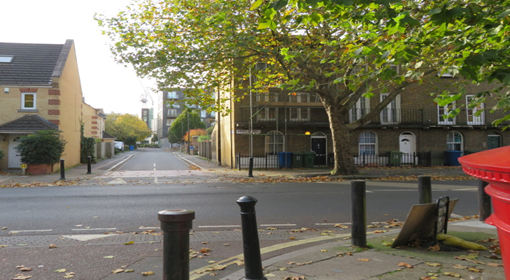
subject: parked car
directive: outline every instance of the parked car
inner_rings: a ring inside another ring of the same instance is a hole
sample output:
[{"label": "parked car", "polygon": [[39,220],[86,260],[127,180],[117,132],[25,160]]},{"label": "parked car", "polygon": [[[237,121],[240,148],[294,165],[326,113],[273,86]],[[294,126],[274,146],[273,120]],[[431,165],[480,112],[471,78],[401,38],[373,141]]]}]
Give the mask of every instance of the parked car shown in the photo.
[{"label": "parked car", "polygon": [[124,151],[124,142],[120,141],[114,141],[114,147],[122,151]]}]

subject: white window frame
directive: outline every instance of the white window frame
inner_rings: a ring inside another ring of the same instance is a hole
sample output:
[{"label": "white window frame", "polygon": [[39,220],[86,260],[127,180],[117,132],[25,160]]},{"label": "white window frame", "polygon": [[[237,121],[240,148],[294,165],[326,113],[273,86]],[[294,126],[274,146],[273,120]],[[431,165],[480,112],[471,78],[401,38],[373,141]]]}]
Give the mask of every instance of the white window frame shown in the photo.
[{"label": "white window frame", "polygon": [[[23,92],[21,96],[21,109],[29,110],[33,110],[37,109],[37,98],[36,93],[32,92]],[[31,96],[33,96],[33,105],[34,106],[30,107],[25,106],[26,102],[26,97],[30,95]]]},{"label": "white window frame", "polygon": [[177,109],[168,109],[167,114],[167,116],[177,116]]},{"label": "white window frame", "polygon": [[206,110],[201,110],[200,115],[201,113],[201,118],[206,118],[207,114]]},{"label": "white window frame", "polygon": [[271,131],[266,134],[265,139],[265,149],[266,153],[273,155],[278,155],[278,152],[282,152],[286,150],[284,145],[285,141],[285,137],[282,132],[278,131],[274,130],[276,131]]},{"label": "white window frame", "polygon": [[[289,110],[289,120],[292,121],[309,121],[310,119],[310,108],[298,107],[290,107]],[[309,93],[301,92],[294,92],[296,93],[291,93],[289,96],[289,103],[293,104],[294,103],[306,103],[310,102],[310,95]]]},{"label": "white window frame", "polygon": [[[468,125],[484,125],[485,121],[485,117],[483,109],[484,109],[484,104],[482,103],[478,104],[477,107],[473,108],[469,108],[469,103],[474,97],[474,95],[467,95],[466,98],[466,113],[467,121]],[[476,115],[478,111],[481,111],[480,115]]]},{"label": "white window frame", "polygon": [[[400,94],[399,94],[384,108],[381,110],[380,115],[380,120],[381,124],[398,124],[400,121],[400,104],[401,106],[400,98]],[[380,96],[380,102],[381,102],[388,97],[389,93],[381,93]]]},{"label": "white window frame", "polygon": [[167,94],[167,99],[179,99],[179,96],[177,91],[168,91]]},{"label": "white window frame", "polygon": [[[460,132],[456,131],[452,131],[447,134],[447,150],[450,151],[463,151],[464,149],[464,141],[463,136]],[[460,141],[457,141],[457,139],[455,139],[455,135],[461,136],[459,137]],[[458,148],[456,147],[457,145],[458,147]]]},{"label": "white window frame", "polygon": [[[358,152],[359,156],[363,156],[363,153],[366,155],[376,155],[378,154],[377,135],[375,132],[371,131],[364,131],[359,134],[358,139]],[[364,153],[366,149],[361,147],[371,147],[374,149],[371,149],[370,153]],[[372,137],[373,135],[373,142],[367,142],[367,140],[372,140],[366,137]]]},{"label": "white window frame", "polygon": [[256,95],[256,101],[259,102],[277,102],[278,100],[278,95],[275,93],[273,101],[271,97],[274,96],[270,94],[272,93],[268,91]]},{"label": "white window frame", "polygon": [[354,105],[349,111],[349,114],[350,122],[356,121],[368,113],[370,109],[370,99],[366,97],[361,97]]},{"label": "white window frame", "polygon": [[449,107],[453,110],[457,107],[456,106],[455,102],[453,102],[445,106],[440,106],[439,104],[437,105],[438,111],[437,109],[438,120],[438,124],[441,125],[455,125],[456,123],[456,117],[450,118],[445,119],[445,114]]},{"label": "white window frame", "polygon": [[260,110],[257,115],[257,120],[260,121],[272,121],[277,119],[278,109],[278,108],[271,107],[271,108],[266,107],[261,109]]}]

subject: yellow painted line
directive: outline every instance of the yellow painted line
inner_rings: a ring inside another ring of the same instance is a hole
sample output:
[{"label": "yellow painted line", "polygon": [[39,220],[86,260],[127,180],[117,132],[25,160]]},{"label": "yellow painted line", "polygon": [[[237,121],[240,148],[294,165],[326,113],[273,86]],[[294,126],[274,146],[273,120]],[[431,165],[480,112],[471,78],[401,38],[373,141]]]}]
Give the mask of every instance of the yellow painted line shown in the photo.
[{"label": "yellow painted line", "polygon": [[[350,237],[352,234],[342,234],[338,235],[334,235],[322,236],[290,242],[283,243],[274,245],[260,249],[260,253],[263,254],[290,247],[297,246],[305,244],[334,239],[341,238]],[[208,268],[211,268],[215,266],[222,265],[228,266],[236,263],[236,262],[244,259],[244,254],[240,254],[224,260],[223,260],[213,264],[194,270],[190,272],[190,280],[195,280],[207,275],[209,274],[204,271]]]}]

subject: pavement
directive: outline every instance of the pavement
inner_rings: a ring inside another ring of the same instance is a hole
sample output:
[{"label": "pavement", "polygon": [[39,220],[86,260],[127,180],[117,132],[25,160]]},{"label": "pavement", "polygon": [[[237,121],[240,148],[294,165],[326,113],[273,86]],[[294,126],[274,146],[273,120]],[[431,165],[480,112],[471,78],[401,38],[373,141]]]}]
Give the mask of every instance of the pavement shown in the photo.
[{"label": "pavement", "polygon": [[[475,218],[461,218],[448,223],[448,234],[486,246],[489,250],[475,251],[442,245],[439,251],[424,243],[396,248],[388,246],[398,235],[402,228],[389,225],[370,225],[367,229],[367,249],[352,246],[351,228],[338,227],[331,231],[317,231],[313,229],[260,229],[259,234],[264,278],[268,280],[277,279],[291,280],[310,279],[374,280],[413,279],[471,279],[498,280],[505,279],[501,256],[493,252],[498,249],[496,228],[479,221]],[[142,229],[137,233],[115,233],[99,235],[87,235],[65,236],[49,235],[27,236],[12,234],[0,237],[0,279],[58,279],[67,278],[91,280],[96,279],[116,280],[147,279],[163,279],[162,273],[163,257],[161,232],[157,229]],[[243,264],[242,238],[240,230],[225,231],[191,231],[190,236],[190,279],[210,280],[208,279],[237,280],[246,279],[246,269]],[[104,182],[104,178],[136,154],[136,150],[119,154],[111,159],[104,160],[92,165],[92,174],[87,174],[87,165],[81,165],[65,170],[65,181],[60,173],[36,176],[22,176],[16,172],[0,173],[0,188],[5,187],[69,184],[85,185]],[[253,178],[248,177],[248,170],[233,170],[196,156],[172,152],[200,172],[213,174],[220,180],[255,180],[273,178],[284,178],[291,179],[327,175],[330,169],[297,169],[253,170]],[[336,179],[399,180],[408,180],[420,175],[429,175],[435,178],[462,178],[466,176],[459,167],[438,168],[362,168],[359,176],[335,177]],[[154,275],[143,276],[143,272],[153,272]],[[31,267],[23,272],[23,267]]]}]

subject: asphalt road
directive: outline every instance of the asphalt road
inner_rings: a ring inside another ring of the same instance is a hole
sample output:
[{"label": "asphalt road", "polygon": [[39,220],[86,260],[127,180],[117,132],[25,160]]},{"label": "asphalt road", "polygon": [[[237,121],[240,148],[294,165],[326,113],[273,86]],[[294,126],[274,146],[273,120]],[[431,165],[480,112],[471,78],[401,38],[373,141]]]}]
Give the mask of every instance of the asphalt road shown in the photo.
[{"label": "asphalt road", "polygon": [[[350,182],[330,183],[302,183],[250,184],[228,183],[211,180],[210,183],[192,184],[154,184],[70,186],[31,188],[0,189],[0,228],[8,228],[0,231],[0,235],[16,234],[81,234],[102,233],[108,231],[121,231],[128,232],[139,231],[144,228],[159,227],[156,212],[167,209],[187,209],[196,211],[196,218],[193,223],[194,230],[214,230],[240,228],[240,213],[236,200],[242,196],[249,195],[259,200],[256,206],[259,227],[323,228],[332,227],[337,223],[351,223],[351,191]],[[412,205],[418,203],[417,183],[367,182],[367,222],[382,222],[392,219],[404,220]],[[433,185],[433,199],[446,195],[460,200],[453,213],[460,215],[473,215],[478,213],[476,181],[463,181]],[[153,169],[177,172],[188,172],[188,167],[171,153],[147,151],[141,152],[119,167],[123,171],[149,170]]]}]

